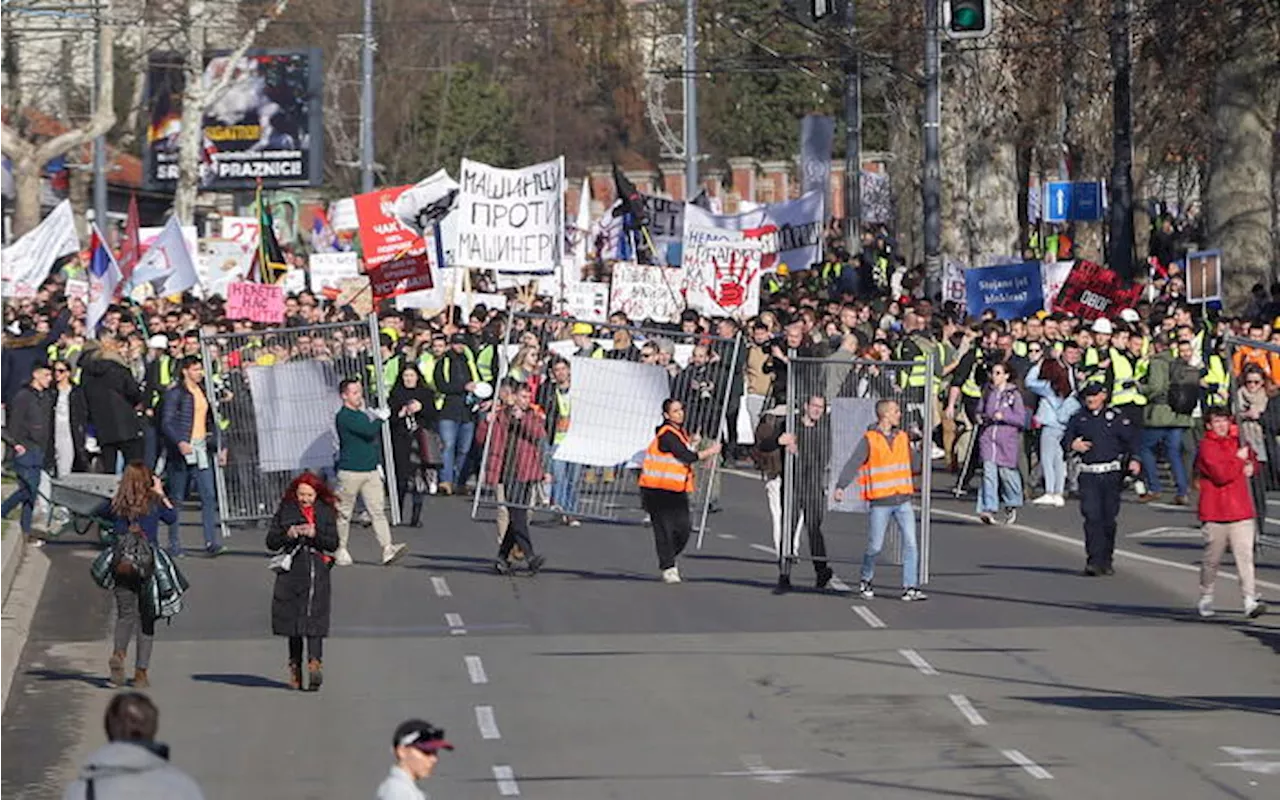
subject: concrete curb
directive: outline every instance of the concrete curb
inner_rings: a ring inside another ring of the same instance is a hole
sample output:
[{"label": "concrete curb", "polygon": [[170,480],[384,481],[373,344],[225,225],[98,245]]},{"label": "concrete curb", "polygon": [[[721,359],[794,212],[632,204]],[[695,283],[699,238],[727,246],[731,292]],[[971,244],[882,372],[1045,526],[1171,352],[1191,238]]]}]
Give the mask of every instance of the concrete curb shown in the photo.
[{"label": "concrete curb", "polygon": [[[0,693],[0,707],[7,706],[7,699],[28,638],[35,613],[39,604],[50,566],[50,561],[40,548],[24,548],[25,555],[17,569],[11,586],[6,584],[6,596],[3,605],[3,618],[0,633]],[[9,558],[6,554],[5,569],[7,574]],[[16,538],[26,539],[19,533]]]},{"label": "concrete curb", "polygon": [[3,538],[3,545],[0,549],[0,571],[2,571],[2,583],[0,583],[0,599],[7,600],[11,586],[26,553],[26,537],[14,525],[8,536]]}]

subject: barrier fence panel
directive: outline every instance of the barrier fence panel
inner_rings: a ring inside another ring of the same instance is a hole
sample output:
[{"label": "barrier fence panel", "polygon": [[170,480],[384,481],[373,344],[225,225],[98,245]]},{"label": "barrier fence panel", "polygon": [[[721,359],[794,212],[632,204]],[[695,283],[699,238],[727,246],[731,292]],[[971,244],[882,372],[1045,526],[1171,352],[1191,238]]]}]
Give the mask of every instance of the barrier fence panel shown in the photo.
[{"label": "barrier fence panel", "polygon": [[[703,448],[725,436],[726,409],[736,408],[741,385],[740,337],[729,338],[600,323],[526,313],[511,314],[494,398],[478,410],[476,439],[483,442],[480,479],[473,503],[473,518],[482,504],[547,511],[567,522],[585,519],[638,523],[645,521],[637,483],[640,462],[662,419],[662,404],[669,396],[680,400],[686,410],[684,429]],[[700,532],[710,507],[719,500],[718,459],[712,458],[695,465],[695,491],[689,502]]]},{"label": "barrier fence panel", "polygon": [[[224,536],[228,525],[272,517],[287,485],[305,469],[323,475],[336,490],[337,439],[334,418],[340,408],[339,383],[346,378],[361,379],[368,409],[388,406],[382,373],[376,316],[362,321],[202,336],[202,352],[206,376],[206,391],[227,457],[226,466],[216,470],[216,485]],[[383,426],[383,468],[391,499],[391,522],[398,525],[399,512],[389,427]]]},{"label": "barrier fence panel", "polygon": [[[861,495],[852,456],[868,429],[877,424],[877,404],[883,400],[896,400],[902,413],[901,428],[911,436],[913,460],[920,470],[913,478],[920,508],[915,527],[920,586],[930,581],[930,525],[934,413],[933,392],[926,392],[935,364],[931,353],[926,360],[897,362],[848,358],[841,350],[829,358],[797,358],[792,350],[787,369],[785,432],[791,434],[783,450],[780,502],[772,507],[775,543],[784,573],[792,562],[803,560],[860,562],[863,524],[850,525],[829,514],[868,513],[869,507]],[[901,565],[906,549],[897,521],[891,520],[882,548],[883,560]],[[828,540],[838,544],[831,553],[825,546]],[[855,529],[850,540],[848,527]]]},{"label": "barrier fence panel", "polygon": [[[1252,485],[1257,519],[1259,550],[1268,549],[1274,551],[1280,548],[1280,395],[1268,396],[1269,383],[1280,378],[1280,343],[1227,336],[1222,353],[1223,369],[1229,378],[1229,401],[1232,412],[1238,424],[1242,441],[1251,446],[1259,458],[1261,469],[1253,476]],[[1246,381],[1255,375],[1261,382],[1251,384]]]}]

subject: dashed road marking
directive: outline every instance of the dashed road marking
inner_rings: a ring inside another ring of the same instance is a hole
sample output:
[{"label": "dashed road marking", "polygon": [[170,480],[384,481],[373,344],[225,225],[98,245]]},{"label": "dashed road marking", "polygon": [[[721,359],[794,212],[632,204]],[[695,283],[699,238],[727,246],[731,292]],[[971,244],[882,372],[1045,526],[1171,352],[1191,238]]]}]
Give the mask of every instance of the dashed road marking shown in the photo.
[{"label": "dashed road marking", "polygon": [[1040,780],[1048,780],[1053,778],[1052,774],[1047,770],[1040,766],[1020,751],[1015,749],[1005,749],[1001,751],[1003,755],[1015,764],[1019,766],[1035,779]]},{"label": "dashed road marking", "polygon": [[900,649],[898,652],[924,675],[933,676],[938,674],[937,670],[922,656],[915,649]]},{"label": "dashed road marking", "polygon": [[467,632],[461,614],[451,612],[445,614],[445,620],[450,629],[450,635],[465,635]]},{"label": "dashed road marking", "polygon": [[432,576],[431,580],[435,593],[440,597],[451,597],[452,593],[445,578],[438,576]]},{"label": "dashed road marking", "polygon": [[854,605],[850,608],[870,627],[876,629],[882,629],[887,627],[886,623],[881,619],[869,608],[863,605]]},{"label": "dashed road marking", "polygon": [[472,655],[466,655],[464,660],[471,683],[476,684],[484,684],[488,683],[487,675],[480,657]]},{"label": "dashed road marking", "polygon": [[756,543],[751,543],[750,548],[769,554],[771,556],[776,556],[776,551],[772,547]]},{"label": "dashed road marking", "polygon": [[772,769],[765,764],[762,757],[758,755],[742,755],[741,760],[746,768],[746,771],[732,771],[716,773],[717,777],[749,777],[757,781],[773,784],[781,784],[791,777],[799,774],[803,774],[804,770],[784,769]]},{"label": "dashed road marking", "polygon": [[718,538],[728,540],[732,540],[737,538],[737,536],[733,534],[719,533],[721,534],[717,534]]},{"label": "dashed road marking", "polygon": [[985,726],[989,724],[985,719],[976,709],[968,698],[960,694],[952,694],[948,696],[952,702],[971,725],[978,726]]},{"label": "dashed road marking", "polygon": [[475,706],[475,713],[477,724],[483,739],[490,740],[500,739],[501,736],[497,726],[493,706]]},{"label": "dashed road marking", "polygon": [[492,771],[501,796],[519,796],[520,792],[518,784],[515,778],[514,770],[510,766],[502,765],[494,765]]}]

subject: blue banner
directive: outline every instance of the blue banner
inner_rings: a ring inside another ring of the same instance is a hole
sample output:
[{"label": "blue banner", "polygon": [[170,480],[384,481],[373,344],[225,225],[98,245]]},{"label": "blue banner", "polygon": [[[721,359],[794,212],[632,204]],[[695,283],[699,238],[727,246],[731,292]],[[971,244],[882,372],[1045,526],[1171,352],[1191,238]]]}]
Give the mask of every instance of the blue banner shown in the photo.
[{"label": "blue banner", "polygon": [[993,309],[1001,320],[1028,317],[1044,309],[1041,264],[1037,261],[1027,261],[1020,263],[965,270],[966,299],[967,313],[972,316],[979,316],[987,309]]}]

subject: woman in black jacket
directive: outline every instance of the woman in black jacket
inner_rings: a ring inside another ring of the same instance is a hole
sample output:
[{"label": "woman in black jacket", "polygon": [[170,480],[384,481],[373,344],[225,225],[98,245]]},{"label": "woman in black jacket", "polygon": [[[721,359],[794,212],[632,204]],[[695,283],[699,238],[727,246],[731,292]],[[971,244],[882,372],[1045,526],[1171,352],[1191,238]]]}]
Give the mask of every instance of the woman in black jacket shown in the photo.
[{"label": "woman in black jacket", "polygon": [[392,415],[390,422],[398,492],[402,505],[407,495],[412,498],[411,526],[417,527],[420,523],[424,495],[419,489],[423,482],[418,478],[423,466],[433,462],[432,456],[423,449],[432,433],[435,411],[433,392],[425,384],[417,367],[411,363],[403,367],[389,398],[389,405]]},{"label": "woman in black jacket", "polygon": [[123,455],[125,464],[144,460],[144,441],[140,410],[145,394],[128,366],[123,342],[112,337],[104,337],[95,353],[87,349],[81,359],[83,386],[87,396],[94,400],[89,407],[89,416],[102,452],[104,472],[115,473],[117,466],[117,455]]},{"label": "woman in black jacket", "polygon": [[266,547],[273,552],[293,553],[288,571],[277,572],[273,593],[271,618],[273,635],[289,637],[289,684],[292,689],[302,689],[301,669],[304,638],[307,647],[309,689],[317,692],[322,682],[323,639],[329,632],[331,591],[330,570],[333,560],[331,554],[338,548],[337,517],[337,498],[322,480],[312,473],[303,473],[290,484],[270,525],[266,538]]}]

